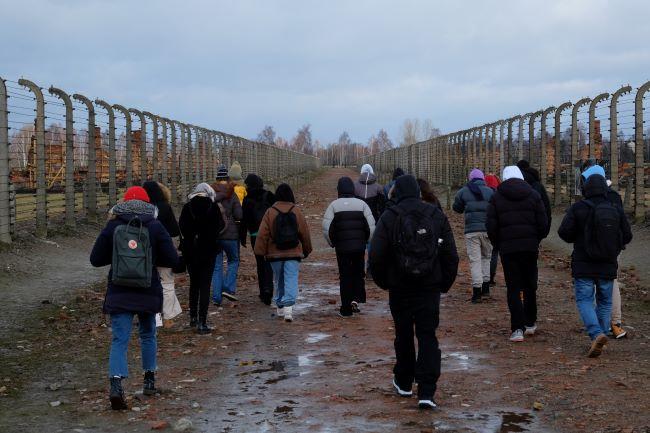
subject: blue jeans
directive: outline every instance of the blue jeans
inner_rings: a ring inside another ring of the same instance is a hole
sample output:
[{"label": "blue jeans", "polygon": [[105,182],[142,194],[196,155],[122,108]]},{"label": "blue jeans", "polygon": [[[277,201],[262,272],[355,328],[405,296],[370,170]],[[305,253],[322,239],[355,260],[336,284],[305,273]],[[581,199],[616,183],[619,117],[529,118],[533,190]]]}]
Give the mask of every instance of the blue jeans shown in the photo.
[{"label": "blue jeans", "polygon": [[[127,356],[128,344],[130,339],[133,319],[136,313],[120,313],[111,315],[112,341],[109,357],[109,377],[119,376],[124,378],[128,377],[128,367]],[[141,346],[142,367],[144,371],[156,371],[156,366],[157,347],[156,332],[155,315],[146,313],[137,313],[139,323],[139,335]]]},{"label": "blue jeans", "polygon": [[275,261],[270,263],[273,270],[275,286],[276,287],[275,292],[274,301],[277,307],[281,308],[285,307],[294,306],[298,292],[298,278],[300,262],[297,260],[287,260],[285,261]]},{"label": "blue jeans", "polygon": [[[238,269],[239,265],[239,240],[217,240],[218,244],[222,251],[216,257],[212,279],[213,301],[220,304],[222,301],[222,292],[224,291],[235,295]],[[227,267],[225,279],[223,273],[223,267],[224,253],[227,258]]]},{"label": "blue jeans", "polygon": [[[610,326],[612,306],[612,298],[613,280],[585,278],[575,278],[574,282],[576,302],[581,318],[589,335],[592,340],[596,338],[599,334],[604,334],[609,330]],[[596,301],[596,306],[594,306],[594,297]]]}]

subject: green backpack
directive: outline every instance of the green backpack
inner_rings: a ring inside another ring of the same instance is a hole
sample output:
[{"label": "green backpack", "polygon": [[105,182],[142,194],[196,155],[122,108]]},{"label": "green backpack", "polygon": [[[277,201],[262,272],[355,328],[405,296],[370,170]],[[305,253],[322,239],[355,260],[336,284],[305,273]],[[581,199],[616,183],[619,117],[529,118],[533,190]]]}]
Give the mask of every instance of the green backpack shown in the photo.
[{"label": "green backpack", "polygon": [[128,224],[121,225],[115,228],[113,236],[112,275],[112,280],[113,284],[122,286],[138,288],[147,288],[151,287],[152,274],[152,252],[148,229],[143,224],[140,218],[136,216],[129,221]]}]

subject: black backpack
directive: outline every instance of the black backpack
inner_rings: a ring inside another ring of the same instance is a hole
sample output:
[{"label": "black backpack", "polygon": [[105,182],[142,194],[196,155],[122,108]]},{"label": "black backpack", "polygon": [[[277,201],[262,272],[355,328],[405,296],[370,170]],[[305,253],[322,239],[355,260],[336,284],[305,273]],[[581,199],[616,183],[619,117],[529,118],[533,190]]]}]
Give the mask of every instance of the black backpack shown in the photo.
[{"label": "black backpack", "polygon": [[273,241],[279,250],[286,250],[296,248],[299,244],[299,233],[298,224],[296,216],[292,211],[294,207],[293,205],[286,213],[279,210],[276,206],[271,207],[276,210],[278,213],[275,220],[273,230]]},{"label": "black backpack", "polygon": [[143,224],[140,218],[135,216],[126,224],[115,227],[113,235],[112,272],[112,280],[113,284],[122,286],[138,288],[146,288],[151,287],[152,275],[152,251],[148,229]]},{"label": "black backpack", "polygon": [[610,201],[605,200],[597,204],[587,199],[583,202],[588,205],[590,210],[585,223],[584,232],[585,250],[589,258],[597,262],[603,262],[608,263],[615,262],[622,249],[622,235],[620,227],[620,214],[618,209]]},{"label": "black backpack", "polygon": [[424,209],[414,209],[406,211],[396,205],[387,209],[396,214],[393,233],[393,245],[400,274],[416,279],[423,278],[434,272],[438,256],[439,229],[434,218],[436,210]]}]

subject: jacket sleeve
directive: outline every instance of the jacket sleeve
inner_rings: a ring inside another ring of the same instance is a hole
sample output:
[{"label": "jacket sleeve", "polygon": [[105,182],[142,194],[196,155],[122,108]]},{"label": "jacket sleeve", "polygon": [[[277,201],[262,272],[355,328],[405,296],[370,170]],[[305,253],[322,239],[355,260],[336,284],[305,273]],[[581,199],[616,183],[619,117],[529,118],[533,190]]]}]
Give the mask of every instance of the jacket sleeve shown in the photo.
[{"label": "jacket sleeve", "polygon": [[271,207],[265,213],[262,219],[258,232],[257,238],[255,244],[254,250],[254,254],[261,256],[266,256],[268,253],[268,245],[270,238],[270,217]]},{"label": "jacket sleeve", "polygon": [[329,235],[329,231],[334,217],[333,203],[330,203],[324,215],[322,223],[323,234],[325,239],[330,247],[334,246],[331,239]]},{"label": "jacket sleeve", "polygon": [[233,196],[232,205],[232,210],[231,208],[233,220],[237,221],[241,221],[243,217],[243,211],[242,206],[239,200],[239,198],[236,194]]},{"label": "jacket sleeve", "polygon": [[499,235],[498,225],[499,223],[495,200],[496,195],[493,195],[491,200],[489,202],[487,210],[487,218],[486,225],[488,237],[492,245],[498,248],[499,242]]},{"label": "jacket sleeve", "polygon": [[100,233],[94,244],[90,257],[90,263],[95,267],[99,267],[111,265],[112,259],[112,229],[111,231],[107,225]]},{"label": "jacket sleeve", "polygon": [[157,237],[156,266],[172,268],[177,266],[179,258],[171,236],[167,232],[161,224],[157,221]]},{"label": "jacket sleeve", "polygon": [[302,212],[299,208],[294,208],[298,220],[299,230],[299,236],[305,258],[311,254],[312,250],[312,244],[308,225],[306,220]]},{"label": "jacket sleeve", "polygon": [[558,230],[558,234],[561,239],[568,243],[572,243],[575,242],[576,236],[576,229],[575,213],[573,205],[567,210],[562,222]]},{"label": "jacket sleeve", "polygon": [[629,222],[622,208],[623,207],[618,207],[621,224],[622,240],[624,246],[630,243],[633,237],[633,236]]},{"label": "jacket sleeve", "polygon": [[177,218],[176,218],[172,207],[170,205],[169,208],[169,233],[170,237],[174,238],[179,236],[180,232],[179,224]]},{"label": "jacket sleeve", "polygon": [[387,274],[388,263],[391,257],[390,236],[389,230],[386,222],[390,212],[386,212],[379,220],[372,237],[369,255],[369,261],[371,273],[376,284],[381,288],[385,290],[389,288],[387,282],[388,272]]},{"label": "jacket sleeve", "polygon": [[543,198],[544,196],[543,194],[541,199],[535,200],[535,218],[538,237],[540,241],[548,236],[550,229],[550,223],[548,219],[548,215]]},{"label": "jacket sleeve", "polygon": [[454,202],[452,207],[455,212],[459,213],[463,213],[465,209],[466,204],[462,196],[463,196],[464,188],[462,188],[456,193],[455,197]]},{"label": "jacket sleeve", "polygon": [[442,277],[442,284],[441,291],[444,293],[448,292],[455,281],[458,272],[459,258],[452,229],[446,216],[444,217],[440,239],[442,240],[439,251],[439,255]]},{"label": "jacket sleeve", "polygon": [[367,222],[369,231],[369,238],[367,239],[371,239],[375,230],[375,220],[371,210],[368,205],[364,202],[363,210],[365,218]]}]

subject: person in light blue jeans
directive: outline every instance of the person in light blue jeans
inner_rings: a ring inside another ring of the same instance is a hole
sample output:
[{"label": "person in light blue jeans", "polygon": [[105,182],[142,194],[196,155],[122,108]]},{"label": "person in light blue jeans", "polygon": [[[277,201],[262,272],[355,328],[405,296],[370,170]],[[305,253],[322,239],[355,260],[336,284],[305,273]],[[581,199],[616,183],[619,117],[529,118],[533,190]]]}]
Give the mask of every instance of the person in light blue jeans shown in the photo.
[{"label": "person in light blue jeans", "polygon": [[286,260],[284,261],[276,261],[270,262],[273,272],[276,289],[274,298],[274,302],[278,308],[282,308],[291,307],[295,304],[298,292],[298,281],[300,261],[296,260]]},{"label": "person in light blue jeans", "polygon": [[[216,242],[221,250],[216,258],[212,281],[213,295],[213,303],[221,305],[223,295],[231,300],[235,300],[237,276],[240,260],[239,240],[221,239]],[[224,255],[226,256],[227,262],[225,276],[223,271],[224,263]]]},{"label": "person in light blue jeans", "polygon": [[[574,278],[575,297],[578,310],[589,336],[593,341],[600,335],[608,332],[611,320],[613,280],[603,279],[581,278]],[[596,301],[596,306],[594,306],[594,298]]]},{"label": "person in light blue jeans", "polygon": [[[132,328],[133,317],[137,314],[135,313],[119,313],[111,315],[112,342],[109,357],[109,377],[115,377],[128,378],[128,373],[127,350]],[[157,368],[156,361],[157,348],[156,331],[155,314],[145,313],[137,313],[139,323],[139,337],[141,345],[142,367],[144,371],[155,372]]]}]

